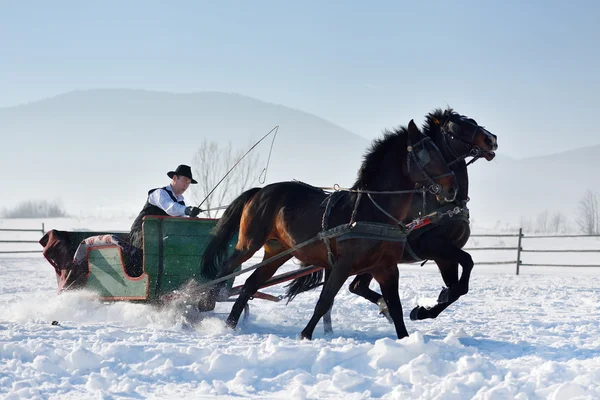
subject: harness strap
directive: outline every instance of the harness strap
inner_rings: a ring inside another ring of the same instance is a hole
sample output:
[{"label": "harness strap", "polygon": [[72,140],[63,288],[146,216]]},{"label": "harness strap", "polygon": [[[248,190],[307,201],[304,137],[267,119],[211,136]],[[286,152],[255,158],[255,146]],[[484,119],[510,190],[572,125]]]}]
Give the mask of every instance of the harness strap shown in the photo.
[{"label": "harness strap", "polygon": [[[468,166],[480,158],[483,152],[479,146],[473,144],[474,139],[477,132],[481,128],[480,126],[467,121],[467,122],[473,126],[473,130],[471,134],[470,142],[461,138],[455,136],[452,131],[448,127],[448,123],[451,121],[449,120],[442,126],[441,130],[444,146],[454,160],[446,164],[450,166],[456,163],[464,160],[468,157],[475,157],[466,165]],[[470,147],[470,151],[466,154],[460,156],[456,154],[449,142],[449,139],[462,143]]]},{"label": "harness strap", "polygon": [[471,159],[466,165],[467,167],[475,162],[482,157],[479,155],[476,156],[473,156],[475,157]]},{"label": "harness strap", "polygon": [[374,205],[383,213],[391,219],[397,224],[395,225],[403,225],[401,221],[397,219],[389,213],[374,200],[371,193],[368,193],[367,195]]},{"label": "harness strap", "polygon": [[358,209],[359,204],[362,197],[362,192],[359,192],[357,195],[355,202],[354,208],[351,216],[350,223],[351,224],[352,224],[356,221],[356,217]]},{"label": "harness strap", "polygon": [[[332,207],[332,202],[333,194],[328,196],[326,205],[322,220],[322,233],[326,231],[328,227],[328,220],[330,216]],[[329,237],[323,234],[322,240],[326,246],[327,252],[328,262],[332,268],[335,262],[335,258],[332,250]]]},{"label": "harness strap", "polygon": [[408,254],[413,260],[414,261],[420,261],[421,259],[422,258],[418,257],[407,241],[404,248],[404,251],[408,253]]}]

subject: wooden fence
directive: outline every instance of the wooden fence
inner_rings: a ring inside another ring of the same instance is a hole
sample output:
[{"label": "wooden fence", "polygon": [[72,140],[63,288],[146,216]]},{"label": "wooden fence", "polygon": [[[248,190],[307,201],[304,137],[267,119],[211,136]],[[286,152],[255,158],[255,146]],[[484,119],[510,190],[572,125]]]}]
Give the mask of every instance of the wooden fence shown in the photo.
[{"label": "wooden fence", "polygon": [[[42,237],[45,233],[45,227],[43,222],[41,225],[41,229],[9,229],[1,228],[0,232],[34,232],[41,233]],[[0,251],[0,254],[12,254],[35,253],[40,253],[43,251],[41,250],[20,250]],[[19,244],[32,243],[38,244],[39,239],[37,240],[0,240],[0,244],[3,243]]]},{"label": "wooden fence", "polygon": [[518,233],[514,234],[472,234],[471,238],[483,237],[498,238],[508,237],[517,238],[517,247],[476,247],[464,248],[465,251],[516,251],[516,259],[503,261],[477,262],[477,265],[501,265],[514,264],[516,268],[516,275],[520,275],[520,270],[522,266],[529,267],[593,267],[600,268],[600,264],[567,264],[545,263],[527,263],[522,260],[523,253],[600,253],[600,248],[596,249],[539,249],[523,247],[527,239],[567,238],[581,238],[600,237],[600,235],[524,235],[521,227]]},{"label": "wooden fence", "polygon": [[[477,265],[515,265],[515,271],[518,276],[522,267],[595,267],[600,268],[600,264],[566,264],[544,263],[531,263],[523,262],[522,257],[525,253],[600,253],[600,245],[598,249],[543,249],[529,248],[525,246],[527,239],[568,238],[581,238],[600,237],[600,235],[529,235],[523,234],[522,227],[517,234],[473,234],[470,238],[517,238],[517,245],[510,247],[503,246],[495,247],[467,247],[463,249],[467,251],[512,251],[516,253],[516,258],[507,260],[497,261],[487,261],[477,262]],[[0,232],[35,232],[39,233],[43,236],[45,233],[45,227],[42,222],[41,229],[0,229]],[[0,254],[41,253],[41,250],[18,250],[0,251]],[[38,240],[0,240],[0,243],[10,243],[14,244],[33,243],[38,243]]]}]

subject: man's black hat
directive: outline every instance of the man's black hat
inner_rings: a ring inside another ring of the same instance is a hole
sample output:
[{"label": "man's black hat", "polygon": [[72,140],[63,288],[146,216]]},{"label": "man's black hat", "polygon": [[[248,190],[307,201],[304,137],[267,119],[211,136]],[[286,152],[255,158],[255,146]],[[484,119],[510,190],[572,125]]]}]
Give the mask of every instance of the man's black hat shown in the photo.
[{"label": "man's black hat", "polygon": [[169,171],[167,174],[169,178],[173,178],[174,175],[186,177],[190,179],[192,184],[197,184],[198,182],[193,179],[191,170],[190,166],[184,165],[179,165],[176,169],[175,171]]}]

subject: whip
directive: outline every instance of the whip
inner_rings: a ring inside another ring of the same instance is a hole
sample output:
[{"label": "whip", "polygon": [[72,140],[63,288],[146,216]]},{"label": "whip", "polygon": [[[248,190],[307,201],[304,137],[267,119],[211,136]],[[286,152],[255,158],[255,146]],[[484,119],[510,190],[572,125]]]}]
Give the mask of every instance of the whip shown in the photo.
[{"label": "whip", "polygon": [[[244,155],[242,155],[228,171],[214,187],[206,196],[199,205],[198,208],[200,208],[216,189],[242,160],[260,143],[268,136],[275,131],[272,142],[266,167],[263,170],[260,175],[261,177],[265,172],[264,176],[266,180],[266,172],[269,164],[271,153],[272,148],[279,128],[278,124],[266,134],[253,145],[251,147]],[[264,183],[264,181],[260,183]]]}]

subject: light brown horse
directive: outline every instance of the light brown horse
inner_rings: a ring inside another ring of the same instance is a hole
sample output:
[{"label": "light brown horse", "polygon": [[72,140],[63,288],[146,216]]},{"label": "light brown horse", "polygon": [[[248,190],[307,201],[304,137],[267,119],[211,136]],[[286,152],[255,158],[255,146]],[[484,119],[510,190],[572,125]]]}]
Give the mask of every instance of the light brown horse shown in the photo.
[{"label": "light brown horse", "polygon": [[[424,185],[437,193],[439,200],[453,201],[456,195],[457,185],[455,177],[435,144],[410,121],[407,128],[399,128],[392,132],[386,132],[383,138],[375,141],[365,156],[356,181],[350,190],[334,194],[334,207],[323,207],[329,195],[317,188],[298,182],[282,182],[246,191],[230,204],[213,232],[202,259],[201,272],[205,278],[212,279],[227,276],[263,246],[265,261],[316,236],[326,228],[346,225],[353,220],[357,225],[373,227],[396,234],[391,236],[349,235],[331,238],[329,244],[319,241],[312,243],[255,270],[245,283],[227,320],[229,327],[236,327],[243,308],[252,295],[292,256],[305,263],[331,269],[331,274],[322,292],[310,321],[301,334],[302,338],[311,339],[316,324],[332,305],[335,296],[348,276],[368,271],[379,283],[399,338],[408,336],[398,293],[398,269],[396,265],[402,258],[405,235],[403,226],[398,227],[409,211],[416,183]],[[233,254],[222,263],[229,242],[238,232],[238,241]],[[219,294],[215,288],[209,294],[211,308]],[[207,304],[204,298],[199,304]]]}]

